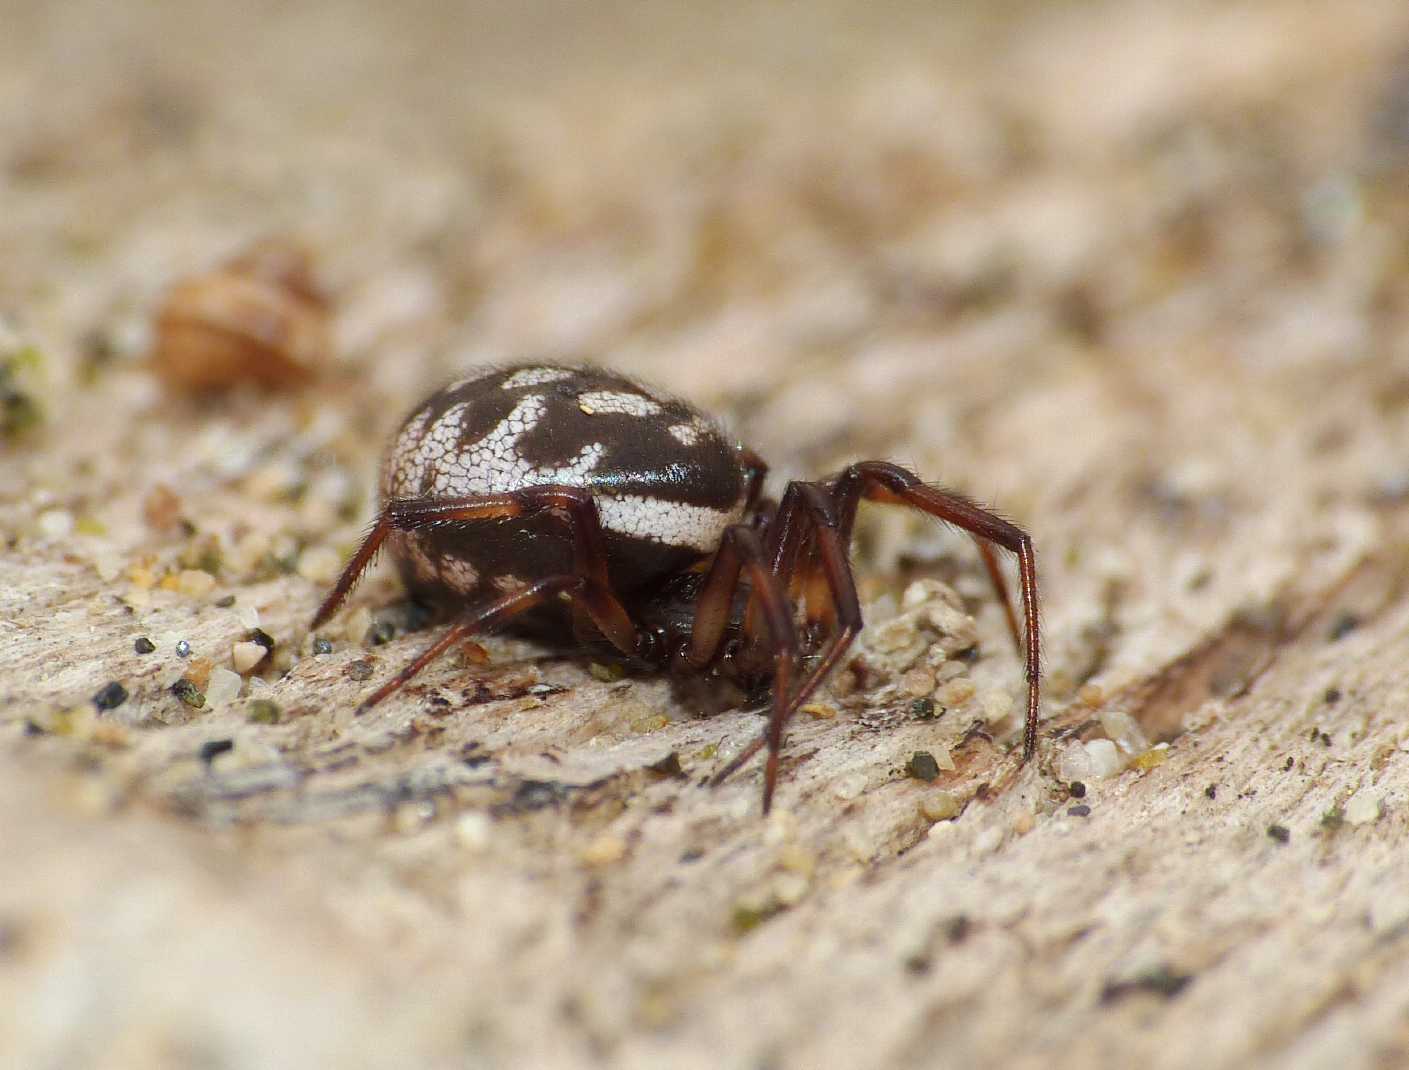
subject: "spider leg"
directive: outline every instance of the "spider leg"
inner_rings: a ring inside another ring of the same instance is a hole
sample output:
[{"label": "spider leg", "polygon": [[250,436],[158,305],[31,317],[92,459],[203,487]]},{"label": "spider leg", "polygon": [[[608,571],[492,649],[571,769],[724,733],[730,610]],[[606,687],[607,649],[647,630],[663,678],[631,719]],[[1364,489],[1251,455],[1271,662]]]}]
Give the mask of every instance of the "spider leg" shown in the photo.
[{"label": "spider leg", "polygon": [[645,638],[614,591],[608,573],[604,539],[595,502],[587,489],[558,485],[545,485],[516,492],[451,499],[402,499],[389,502],[314,618],[315,628],[338,608],[387,537],[395,531],[409,532],[446,524],[462,524],[515,517],[548,511],[563,518],[573,545],[573,574],[541,578],[526,587],[473,608],[401,672],[362,703],[358,712],[368,709],[404,685],[434,659],[470,635],[492,627],[562,592],[570,598],[574,612],[589,620],[618,649],[629,656],[641,650]]},{"label": "spider leg", "polygon": [[637,652],[638,630],[614,593],[608,573],[604,537],[592,493],[582,488],[549,484],[514,492],[445,499],[401,499],[389,501],[312,620],[311,627],[316,628],[332,616],[346,598],[385,541],[394,532],[409,532],[441,525],[514,518],[549,510],[563,518],[572,540],[574,575],[594,581],[582,604],[607,640],[628,656]]},{"label": "spider leg", "polygon": [[[787,694],[782,679],[775,679],[772,714],[764,732],[740,752],[710,782],[716,786],[767,746],[768,760],[765,776],[764,811],[769,809],[774,790],[784,729],[795,712],[831,669],[861,628],[861,611],[828,490],[816,484],[790,482],[769,532],[767,559],[775,564],[769,576],[777,589],[786,578],[789,595],[800,588],[810,617],[814,609],[832,616],[835,626],[831,647],[793,693]],[[825,597],[819,598],[814,576],[803,574],[819,567],[825,577]],[[814,519],[813,530],[803,526],[805,515]],[[806,538],[812,534],[815,544]]]},{"label": "spider leg", "polygon": [[[931,487],[906,470],[886,462],[862,462],[848,468],[828,485],[796,481],[788,486],[769,534],[770,557],[791,598],[800,596],[810,624],[827,615],[832,626],[830,638],[780,714],[776,709],[765,736],[740,756],[746,761],[766,743],[775,754],[786,724],[836,666],[862,628],[862,614],[847,551],[860,498],[913,506],[969,532],[984,551],[990,541],[1018,555],[1026,630],[1026,663],[1029,692],[1024,738],[1024,761],[1034,754],[1037,733],[1039,657],[1035,563],[1031,542],[1025,532],[959,495]],[[1001,599],[1008,605],[1007,588],[991,550],[982,556]],[[1017,625],[1009,606],[1010,627]],[[826,589],[819,592],[819,579]]]},{"label": "spider leg", "polygon": [[777,727],[769,726],[780,738],[783,726],[829,675],[861,630],[863,622],[858,593],[848,557],[846,529],[838,515],[832,490],[816,483],[796,482],[789,486],[785,504],[790,496],[798,503],[798,510],[811,521],[811,528],[798,537],[807,544],[807,553],[795,555],[794,560],[802,562],[802,568],[795,568],[804,594],[804,603],[810,622],[825,614],[831,618],[832,629],[829,638],[808,675],[804,677],[789,702]]},{"label": "spider leg", "polygon": [[401,499],[387,502],[360,545],[310,623],[310,628],[317,628],[331,617],[345,600],[390,535],[397,531],[410,531],[440,523],[518,516],[525,510],[522,495],[502,494],[455,499]]},{"label": "spider leg", "polygon": [[769,470],[767,463],[755,452],[745,447],[739,447],[739,459],[745,473],[745,512],[752,512],[761,501],[764,482]]},{"label": "spider leg", "polygon": [[541,579],[488,603],[476,607],[454,623],[445,633],[399,672],[360,704],[354,713],[361,715],[406,684],[428,665],[456,645],[477,633],[489,630],[561,593],[565,593],[596,621],[604,604],[615,600],[609,591],[602,590],[592,580],[572,575],[560,575]]},{"label": "spider leg", "polygon": [[982,537],[975,535],[972,540],[979,552],[995,593],[1004,613],[1016,651],[1021,657],[1024,651],[1022,632],[1007,583],[992,544]]},{"label": "spider leg", "polygon": [[310,623],[310,630],[318,628],[335,614],[373,560],[387,537],[393,531],[384,509],[368,531],[355,554],[345,567],[336,583],[316,612]]},{"label": "spider leg", "polygon": [[[768,634],[774,665],[772,696],[773,708],[770,723],[781,723],[800,658],[800,653],[791,612],[775,574],[769,568],[762,541],[750,526],[743,524],[728,527],[697,598],[691,644],[685,660],[694,668],[704,668],[715,656],[723,638],[741,577],[746,571],[750,584],[749,611],[757,604]],[[763,802],[764,813],[769,812],[778,774],[778,748],[771,733],[750,745],[726,765],[710,782],[717,785],[742,766],[767,742],[770,747]],[[745,612],[745,638],[752,638],[753,613]]]},{"label": "spider leg", "polygon": [[[1035,753],[1039,714],[1040,646],[1035,556],[1031,538],[1025,531],[959,494],[930,486],[902,467],[885,462],[869,461],[851,465],[830,483],[842,534],[848,542],[860,498],[914,507],[970,533],[981,544],[990,543],[1014,554],[1018,559],[1023,618],[1025,673],[1028,689],[1023,758],[1027,762]],[[991,577],[1002,598],[1007,592],[995,563],[984,557]]]}]

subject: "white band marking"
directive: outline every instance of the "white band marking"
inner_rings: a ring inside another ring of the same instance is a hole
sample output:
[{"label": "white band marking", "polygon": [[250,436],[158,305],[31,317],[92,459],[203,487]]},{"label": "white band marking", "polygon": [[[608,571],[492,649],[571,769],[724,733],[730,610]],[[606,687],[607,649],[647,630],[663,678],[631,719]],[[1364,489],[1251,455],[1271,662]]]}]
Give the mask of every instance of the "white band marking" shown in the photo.
[{"label": "white band marking", "polygon": [[527,386],[534,386],[566,380],[573,377],[576,373],[569,369],[545,367],[521,369],[512,375],[501,384],[501,389],[509,390]]},{"label": "white band marking", "polygon": [[577,398],[579,409],[586,414],[619,414],[643,417],[654,415],[661,411],[661,406],[655,401],[642,395],[610,390],[601,390],[582,393]]}]

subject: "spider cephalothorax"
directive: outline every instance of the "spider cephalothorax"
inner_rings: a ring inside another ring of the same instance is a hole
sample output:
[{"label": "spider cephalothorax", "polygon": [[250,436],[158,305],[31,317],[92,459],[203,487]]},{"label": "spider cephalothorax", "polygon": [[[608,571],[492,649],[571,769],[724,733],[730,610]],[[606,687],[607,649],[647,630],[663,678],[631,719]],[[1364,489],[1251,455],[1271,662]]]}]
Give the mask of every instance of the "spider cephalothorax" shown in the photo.
[{"label": "spider cephalothorax", "polygon": [[[401,687],[432,660],[475,633],[506,625],[544,635],[607,643],[631,658],[679,672],[713,672],[772,687],[768,729],[717,774],[721,780],[767,746],[764,809],[772,803],[783,731],[790,718],[839,662],[863,623],[847,549],[857,508],[862,498],[914,507],[973,534],[1026,663],[1028,694],[1023,757],[1035,748],[1038,710],[1039,645],[1035,564],[1031,541],[1023,531],[960,495],[926,484],[906,469],[881,461],[858,462],[824,481],[791,481],[776,504],[760,496],[766,465],[689,404],[659,395],[622,376],[594,368],[535,364],[482,371],[430,395],[405,421],[385,459],[381,514],[312,621],[315,628],[335,612],[379,549],[388,545],[412,594],[455,612],[457,619],[441,638],[362,703],[365,710]],[[1018,557],[1024,628],[1020,629],[995,555],[994,544]]]}]

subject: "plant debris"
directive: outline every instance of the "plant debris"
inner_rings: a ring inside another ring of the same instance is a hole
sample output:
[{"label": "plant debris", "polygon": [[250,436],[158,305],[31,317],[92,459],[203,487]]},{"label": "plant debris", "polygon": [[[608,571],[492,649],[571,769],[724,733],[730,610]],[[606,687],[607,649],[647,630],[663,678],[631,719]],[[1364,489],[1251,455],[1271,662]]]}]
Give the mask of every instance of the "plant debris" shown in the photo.
[{"label": "plant debris", "polygon": [[173,684],[170,689],[172,693],[186,705],[198,709],[205,706],[206,700],[204,693],[199,690],[196,685],[183,676]]},{"label": "plant debris", "polygon": [[0,369],[0,440],[15,440],[23,437],[40,426],[44,420],[44,413],[32,387],[24,381],[42,367],[43,357],[36,347],[19,343],[17,338],[11,346],[10,332],[0,323]]},{"label": "plant debris", "polygon": [[1129,979],[1109,981],[1103,987],[1100,999],[1101,1006],[1109,1006],[1136,994],[1149,994],[1170,1000],[1181,994],[1193,980],[1193,975],[1177,973],[1165,963]]},{"label": "plant debris", "polygon": [[121,706],[130,695],[121,682],[112,681],[99,690],[93,697],[92,701],[99,711],[107,711]]},{"label": "plant debris", "polygon": [[198,753],[199,760],[209,767],[217,757],[234,749],[234,741],[227,738],[222,739],[210,740],[201,744]]},{"label": "plant debris", "polygon": [[927,751],[917,751],[912,755],[907,764],[907,769],[909,776],[926,782],[930,782],[936,779],[939,773],[939,765],[933,754]]},{"label": "plant debris", "polygon": [[646,766],[648,771],[659,776],[675,779],[684,779],[686,776],[677,751],[671,751],[664,757],[657,761]]},{"label": "plant debris", "polygon": [[1329,641],[1336,642],[1358,629],[1361,623],[1360,617],[1356,614],[1351,612],[1344,612],[1337,617],[1328,632]]}]

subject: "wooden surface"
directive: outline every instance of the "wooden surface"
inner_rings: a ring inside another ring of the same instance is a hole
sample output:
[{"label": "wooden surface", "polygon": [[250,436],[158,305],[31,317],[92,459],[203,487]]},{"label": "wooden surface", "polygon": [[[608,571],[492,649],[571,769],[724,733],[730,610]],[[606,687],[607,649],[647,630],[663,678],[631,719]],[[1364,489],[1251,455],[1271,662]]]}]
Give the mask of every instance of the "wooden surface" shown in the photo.
[{"label": "wooden surface", "polygon": [[[458,13],[436,6],[24,5],[0,7],[0,354],[43,423],[0,447],[0,1064],[29,1067],[584,1066],[1399,1066],[1409,1061],[1409,684],[1403,671],[1409,632],[1409,20],[1396,2],[931,6],[666,8],[533,6]],[[997,505],[1037,537],[1047,657],[1041,760],[1018,770],[1011,751],[1021,673],[969,545],[912,517],[868,510],[855,550],[870,622],[855,664],[789,734],[777,812],[762,820],[756,767],[716,791],[701,785],[761,724],[716,695],[520,641],[489,640],[487,666],[450,657],[373,715],[353,718],[355,702],[434,634],[410,633],[390,569],[377,571],[314,648],[305,623],[369,516],[380,443],[418,396],[466,365],[540,355],[592,356],[723,412],[783,479],[889,457]],[[165,287],[271,233],[306,240],[335,302],[336,360],[310,391],[196,400],[166,394],[144,362],[153,310]],[[216,678],[255,622],[277,642],[232,701],[193,709],[170,692],[179,677]],[[1090,777],[1087,743],[1130,729],[1144,731],[1113,777]],[[930,783],[906,773],[917,750],[953,761]],[[114,680],[130,697],[99,713],[90,698]]]}]

